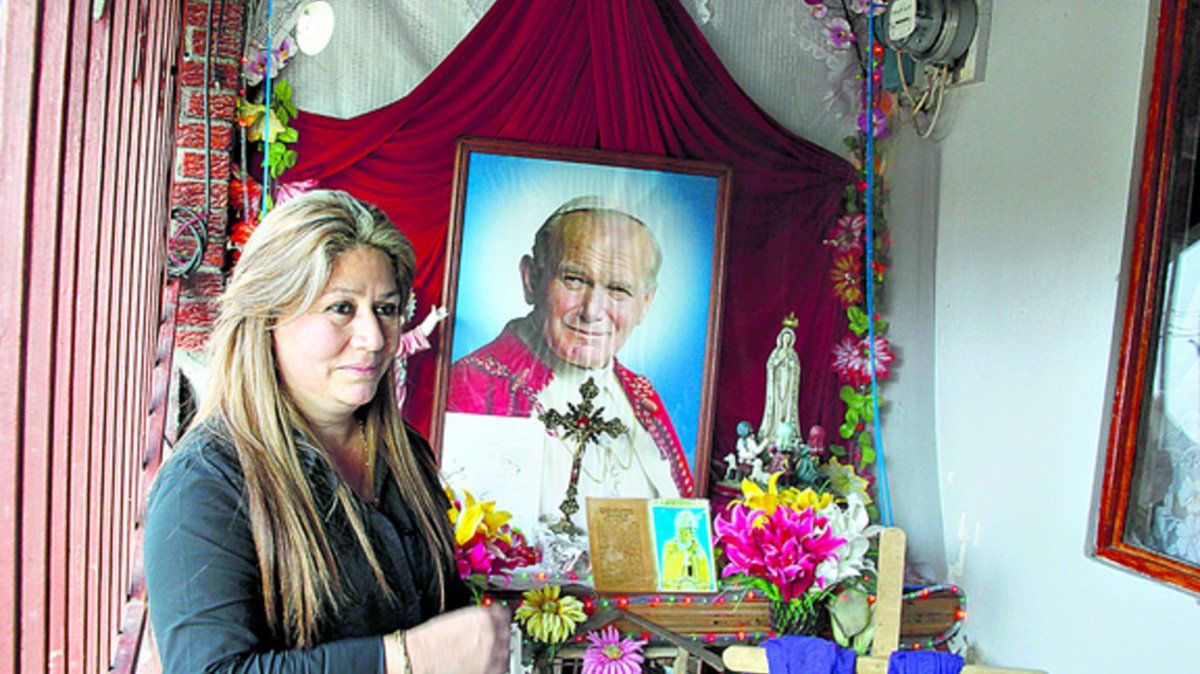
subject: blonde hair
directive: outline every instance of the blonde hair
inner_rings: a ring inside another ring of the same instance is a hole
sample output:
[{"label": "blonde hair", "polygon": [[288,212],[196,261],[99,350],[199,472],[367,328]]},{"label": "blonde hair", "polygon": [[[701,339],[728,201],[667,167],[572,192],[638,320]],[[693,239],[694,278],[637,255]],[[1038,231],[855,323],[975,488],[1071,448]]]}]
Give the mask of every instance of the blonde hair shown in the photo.
[{"label": "blonde hair", "polygon": [[[259,565],[266,621],[277,638],[294,648],[315,646],[320,618],[337,614],[345,598],[344,585],[328,532],[301,464],[298,441],[319,448],[304,417],[279,380],[271,332],[279,319],[307,310],[320,295],[340,254],[363,246],[381,251],[391,260],[400,297],[409,295],[416,265],[412,246],[380,209],[339,191],[315,191],[296,198],[272,210],[251,236],[219,302],[220,312],[211,337],[211,384],[199,412],[199,420],[219,418],[229,430],[244,474],[249,519]],[[413,451],[393,397],[393,373],[390,367],[371,401],[358,411],[367,440],[389,467],[401,495],[414,514],[435,561],[444,604],[445,577],[453,566],[453,539],[442,498],[427,476],[435,474],[431,457]],[[392,594],[367,533],[362,514],[345,482],[338,482],[337,498],[381,588]]]}]

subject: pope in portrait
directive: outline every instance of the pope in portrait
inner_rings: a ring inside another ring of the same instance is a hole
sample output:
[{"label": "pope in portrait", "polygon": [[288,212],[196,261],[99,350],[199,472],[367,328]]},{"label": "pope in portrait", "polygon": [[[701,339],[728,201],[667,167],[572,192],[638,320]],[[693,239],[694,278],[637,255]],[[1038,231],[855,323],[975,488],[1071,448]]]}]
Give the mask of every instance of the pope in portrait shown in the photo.
[{"label": "pope in portrait", "polygon": [[[657,240],[647,225],[626,209],[598,196],[572,198],[555,210],[538,229],[530,253],[521,257],[519,268],[524,299],[531,309],[527,315],[509,321],[494,340],[451,364],[448,412],[534,418],[547,409],[564,410],[580,401],[580,386],[591,377],[601,391],[593,404],[622,421],[627,431],[586,448],[578,481],[579,495],[660,498],[692,495],[693,477],[665,405],[649,379],[625,367],[616,356],[652,307],[663,256]],[[548,433],[543,454],[541,513],[555,511],[566,490],[575,449]]]}]

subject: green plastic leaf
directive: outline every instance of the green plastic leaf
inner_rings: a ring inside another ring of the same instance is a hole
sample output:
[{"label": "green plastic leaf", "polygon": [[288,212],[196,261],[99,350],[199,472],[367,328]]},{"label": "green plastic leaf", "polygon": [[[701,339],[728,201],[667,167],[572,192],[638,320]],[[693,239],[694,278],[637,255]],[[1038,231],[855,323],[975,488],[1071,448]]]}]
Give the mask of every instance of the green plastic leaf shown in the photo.
[{"label": "green plastic leaf", "polygon": [[272,87],[273,97],[280,102],[285,102],[290,101],[293,92],[289,82],[283,79],[276,79]]},{"label": "green plastic leaf", "polygon": [[288,126],[280,131],[276,138],[279,141],[287,143],[295,143],[298,139],[298,131]]},{"label": "green plastic leaf", "polygon": [[876,459],[876,452],[873,447],[863,447],[861,453],[862,463],[864,468],[868,465],[875,463]]},{"label": "green plastic leaf", "polygon": [[856,424],[850,423],[845,423],[840,425],[838,431],[840,436],[844,439],[849,439],[854,433],[856,428]]},{"label": "green plastic leaf", "polygon": [[866,314],[858,305],[851,305],[847,311],[847,315],[850,328],[854,334],[861,337],[868,329],[868,319]]},{"label": "green plastic leaf", "polygon": [[830,444],[828,448],[831,454],[839,458],[844,458],[846,455],[846,449],[842,445],[834,444]]},{"label": "green plastic leaf", "polygon": [[873,438],[872,431],[868,429],[863,429],[856,441],[861,447],[868,447],[873,445]]}]

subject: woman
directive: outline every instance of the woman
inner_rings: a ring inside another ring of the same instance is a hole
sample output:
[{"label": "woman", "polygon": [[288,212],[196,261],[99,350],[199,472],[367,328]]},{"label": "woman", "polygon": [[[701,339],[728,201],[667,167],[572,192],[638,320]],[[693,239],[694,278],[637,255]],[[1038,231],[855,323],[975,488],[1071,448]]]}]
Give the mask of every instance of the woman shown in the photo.
[{"label": "woman", "polygon": [[426,443],[400,420],[393,397],[392,362],[401,330],[403,302],[409,295],[415,264],[411,245],[379,210],[340,192],[317,191],[276,207],[253,234],[220,302],[220,313],[212,335],[212,382],[195,424],[159,473],[147,514],[145,553],[151,616],[165,672],[357,672],[393,674],[505,672],[508,659],[508,614],[500,607],[471,607],[455,569],[447,508]]}]

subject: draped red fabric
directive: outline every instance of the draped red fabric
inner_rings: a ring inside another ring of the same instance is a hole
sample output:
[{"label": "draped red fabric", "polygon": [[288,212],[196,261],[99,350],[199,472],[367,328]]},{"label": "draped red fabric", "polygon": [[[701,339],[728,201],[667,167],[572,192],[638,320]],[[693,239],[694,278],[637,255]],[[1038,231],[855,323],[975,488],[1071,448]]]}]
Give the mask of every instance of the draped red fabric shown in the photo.
[{"label": "draped red fabric", "polygon": [[[733,168],[726,287],[718,372],[713,457],[720,457],[733,446],[737,421],[760,421],[767,359],[782,318],[791,311],[798,317],[797,344],[803,368],[800,407],[802,425],[836,426],[841,412],[837,382],[830,368],[832,345],[845,331],[845,318],[829,282],[830,254],[821,241],[839,215],[844,188],[854,179],[854,169],[839,157],[790,133],[753,103],[737,86],[677,0],[498,0],[461,44],[409,95],[391,105],[345,121],[303,112],[297,120],[299,162],[287,175],[288,180],[317,179],[322,187],[342,189],[381,206],[413,241],[420,262],[415,290],[421,307],[441,301],[456,139],[464,134],[565,146],[646,153],[727,163]],[[411,358],[408,415],[416,426],[428,430],[437,349]]]}]

